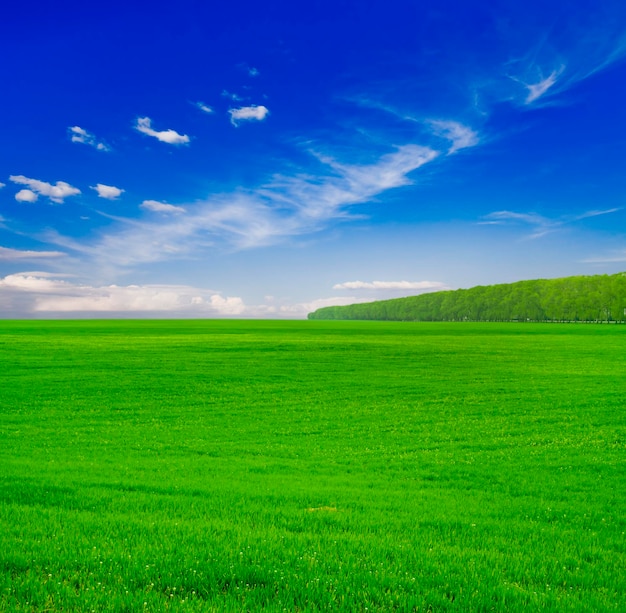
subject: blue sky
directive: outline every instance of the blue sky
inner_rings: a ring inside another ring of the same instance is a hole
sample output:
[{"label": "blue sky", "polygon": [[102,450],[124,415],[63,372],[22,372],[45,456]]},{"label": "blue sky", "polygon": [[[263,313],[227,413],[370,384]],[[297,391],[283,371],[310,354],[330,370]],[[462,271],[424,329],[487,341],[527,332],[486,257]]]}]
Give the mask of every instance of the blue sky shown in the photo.
[{"label": "blue sky", "polygon": [[28,2],[5,9],[2,22],[0,74],[4,87],[0,108],[0,317],[303,317],[316,307],[535,278],[626,271],[626,172],[626,5],[621,0],[520,2],[320,1],[306,4],[285,1],[217,3],[181,0],[166,7],[142,2]]}]

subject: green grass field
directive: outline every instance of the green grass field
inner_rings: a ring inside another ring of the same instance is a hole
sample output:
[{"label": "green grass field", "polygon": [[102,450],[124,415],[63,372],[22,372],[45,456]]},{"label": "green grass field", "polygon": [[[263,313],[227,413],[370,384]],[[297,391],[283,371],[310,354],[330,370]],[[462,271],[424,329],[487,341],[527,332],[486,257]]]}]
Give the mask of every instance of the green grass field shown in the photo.
[{"label": "green grass field", "polygon": [[6,321],[0,325],[0,611],[150,611],[626,611],[626,325],[447,324],[232,321]]}]

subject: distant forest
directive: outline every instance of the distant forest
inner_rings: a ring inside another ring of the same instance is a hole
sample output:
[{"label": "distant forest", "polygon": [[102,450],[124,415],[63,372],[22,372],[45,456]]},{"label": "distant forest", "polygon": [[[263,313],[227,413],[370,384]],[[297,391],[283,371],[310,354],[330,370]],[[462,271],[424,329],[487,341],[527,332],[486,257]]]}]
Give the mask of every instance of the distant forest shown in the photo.
[{"label": "distant forest", "polygon": [[416,321],[495,321],[566,322],[626,322],[626,272],[613,275],[577,276],[564,278],[533,280],[450,291],[443,291],[402,298],[343,306],[325,307],[308,314],[309,319]]}]

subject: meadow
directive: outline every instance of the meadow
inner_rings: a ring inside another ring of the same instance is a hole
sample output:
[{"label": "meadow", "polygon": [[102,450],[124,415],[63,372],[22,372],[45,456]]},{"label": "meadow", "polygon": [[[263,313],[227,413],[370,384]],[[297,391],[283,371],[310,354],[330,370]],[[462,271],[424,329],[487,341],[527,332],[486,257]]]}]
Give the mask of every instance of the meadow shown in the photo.
[{"label": "meadow", "polygon": [[625,369],[626,325],[420,323],[309,321],[143,321],[0,321],[0,611],[128,612],[287,611],[626,611],[626,382]]}]

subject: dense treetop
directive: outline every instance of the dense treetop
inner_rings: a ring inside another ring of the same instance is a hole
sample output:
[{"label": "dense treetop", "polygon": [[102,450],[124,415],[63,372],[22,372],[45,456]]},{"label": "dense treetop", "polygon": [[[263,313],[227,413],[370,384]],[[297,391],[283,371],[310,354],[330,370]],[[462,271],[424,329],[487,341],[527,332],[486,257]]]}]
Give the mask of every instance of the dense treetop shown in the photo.
[{"label": "dense treetop", "polygon": [[309,314],[308,319],[427,321],[583,321],[588,322],[613,321],[626,322],[626,272],[612,275],[578,276],[555,279],[542,279],[448,291],[443,291],[402,298],[343,306],[325,307]]}]

